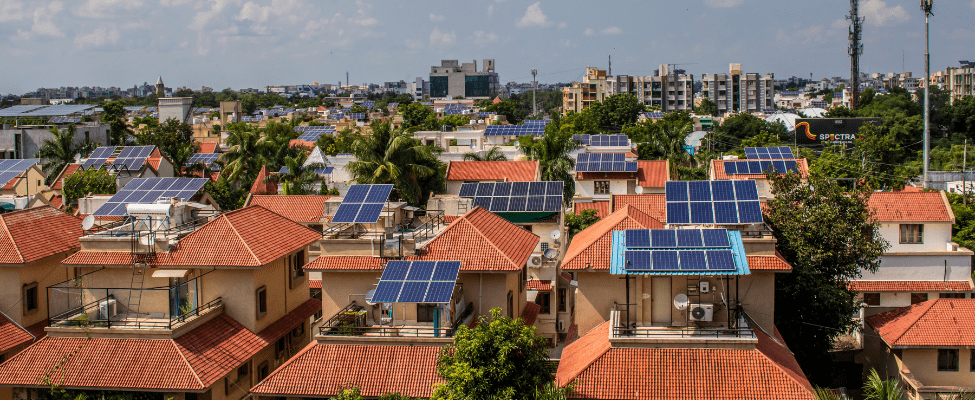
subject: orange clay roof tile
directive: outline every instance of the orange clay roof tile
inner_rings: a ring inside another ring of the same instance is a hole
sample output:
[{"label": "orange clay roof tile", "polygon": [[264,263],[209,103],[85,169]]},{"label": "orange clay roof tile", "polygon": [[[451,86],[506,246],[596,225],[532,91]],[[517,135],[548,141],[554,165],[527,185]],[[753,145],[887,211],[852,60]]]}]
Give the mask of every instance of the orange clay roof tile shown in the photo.
[{"label": "orange clay roof tile", "polygon": [[325,271],[348,270],[375,270],[382,271],[386,263],[389,259],[385,258],[368,256],[320,256],[304,266],[303,269],[310,271]]},{"label": "orange clay roof tile", "polygon": [[332,196],[310,195],[253,195],[250,201],[250,205],[258,205],[298,223],[320,223],[325,216],[324,204]]},{"label": "orange clay roof tile", "polygon": [[448,166],[446,180],[451,181],[485,181],[504,180],[512,182],[528,182],[535,181],[538,173],[539,162],[535,161],[451,161]]},{"label": "orange clay roof tile", "polygon": [[614,195],[613,200],[614,212],[628,205],[632,205],[644,213],[662,223],[666,223],[666,207],[665,194],[658,194],[621,195]]},{"label": "orange clay roof tile", "polygon": [[868,205],[875,214],[875,220],[882,222],[954,222],[954,213],[949,206],[943,192],[902,192],[878,192],[872,193],[868,201]]},{"label": "orange clay roof tile", "polygon": [[858,292],[970,292],[975,290],[971,281],[851,281],[848,286],[850,290]]},{"label": "orange clay roof tile", "polygon": [[79,239],[82,235],[81,219],[49,206],[42,206],[29,209],[0,214],[0,264],[21,264],[33,262],[49,256],[80,248]]},{"label": "orange clay roof tile", "polygon": [[452,223],[426,245],[418,259],[433,260],[458,260],[462,262],[461,271],[486,271],[509,272],[522,270],[539,240],[538,236],[480,207],[476,207]]},{"label": "orange clay roof tile", "polygon": [[0,353],[3,353],[15,347],[28,343],[34,339],[34,337],[30,332],[14,323],[5,316],[4,314],[0,313]]},{"label": "orange clay roof tile", "polygon": [[[724,165],[727,162],[742,161],[748,161],[746,160],[712,160],[712,164],[711,166],[715,172],[715,180],[722,180],[747,179],[764,179],[767,177],[763,174],[727,174]],[[796,159],[800,177],[804,179],[808,178],[809,174],[809,167],[807,159]]]},{"label": "orange clay roof tile", "polygon": [[574,215],[581,215],[582,211],[591,209],[597,211],[597,217],[601,219],[604,218],[610,214],[609,205],[610,207],[609,201],[594,201],[587,203],[575,203],[573,209]]},{"label": "orange clay roof tile", "polygon": [[971,347],[975,346],[975,299],[935,299],[875,315],[867,318],[866,321],[883,339],[890,347],[903,346],[958,346]]},{"label": "orange clay roof tile", "polygon": [[580,232],[573,237],[565,254],[562,264],[562,270],[583,270],[590,268],[597,270],[608,270],[610,262],[610,253],[612,242],[612,232],[616,230],[637,229],[661,229],[664,225],[643,212],[632,206],[626,206]]}]

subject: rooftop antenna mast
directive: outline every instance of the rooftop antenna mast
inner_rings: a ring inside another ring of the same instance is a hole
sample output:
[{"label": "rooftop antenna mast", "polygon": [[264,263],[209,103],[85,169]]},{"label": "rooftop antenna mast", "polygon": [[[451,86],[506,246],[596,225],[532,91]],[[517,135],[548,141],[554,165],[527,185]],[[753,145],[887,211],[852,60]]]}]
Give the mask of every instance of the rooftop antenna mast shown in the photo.
[{"label": "rooftop antenna mast", "polygon": [[533,88],[532,94],[533,92],[533,111],[532,116],[537,115],[537,105],[535,95],[537,88],[536,77],[537,73],[537,69],[533,68],[531,71],[531,73],[533,77],[533,82],[532,80],[533,85],[532,90]]},{"label": "rooftop antenna mast", "polygon": [[924,165],[923,188],[929,188],[929,176],[930,126],[930,67],[929,44],[929,16],[933,15],[933,0],[920,0],[920,6],[925,15],[925,68],[924,83],[925,87],[924,96],[924,136],[923,140],[924,144],[923,149]]},{"label": "rooftop antenna mast", "polygon": [[859,0],[850,0],[851,10],[846,19],[851,21],[851,25],[849,29],[849,45],[848,50],[851,60],[851,90],[850,109],[856,111],[859,92],[859,58],[863,53],[863,45],[860,43],[862,39],[862,25],[864,21],[864,17],[858,17],[858,4]]}]

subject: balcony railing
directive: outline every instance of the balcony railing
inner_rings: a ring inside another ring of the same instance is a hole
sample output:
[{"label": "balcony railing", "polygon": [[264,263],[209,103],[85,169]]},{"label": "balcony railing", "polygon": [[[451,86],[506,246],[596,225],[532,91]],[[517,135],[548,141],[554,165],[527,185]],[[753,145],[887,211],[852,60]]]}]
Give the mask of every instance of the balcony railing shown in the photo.
[{"label": "balcony railing", "polygon": [[[115,298],[109,296],[49,317],[49,327],[84,327],[138,329],[160,329],[171,330],[222,305],[222,298],[219,297],[195,308],[182,310],[176,314],[167,316],[161,313],[137,314],[122,314],[118,313],[112,314],[111,307],[119,307]],[[115,306],[110,305],[115,302]]]},{"label": "balcony railing", "polygon": [[[392,322],[388,325],[367,325],[366,309],[353,301],[324,322],[319,329],[319,335],[324,336],[376,337],[432,338],[452,338],[457,329],[457,322],[451,328],[439,328],[427,326],[396,324]],[[458,320],[462,320],[470,315],[466,309]]]},{"label": "balcony railing", "polygon": [[751,319],[742,311],[736,312],[735,323],[731,324],[726,323],[722,326],[633,326],[627,327],[620,319],[620,310],[613,309],[611,313],[612,329],[612,338],[634,338],[658,340],[709,339],[725,340],[732,339],[756,339]]}]

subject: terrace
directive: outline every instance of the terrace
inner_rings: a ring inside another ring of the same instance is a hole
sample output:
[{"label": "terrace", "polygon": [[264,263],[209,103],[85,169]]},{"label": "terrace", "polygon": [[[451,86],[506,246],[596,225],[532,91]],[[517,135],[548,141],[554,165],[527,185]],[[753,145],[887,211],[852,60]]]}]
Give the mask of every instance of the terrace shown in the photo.
[{"label": "terrace", "polygon": [[613,308],[610,315],[611,325],[610,334],[610,342],[616,347],[656,345],[666,347],[737,348],[754,348],[757,343],[757,338],[753,329],[754,323],[744,311],[736,312],[731,322],[693,323],[687,326],[663,326],[647,324],[632,323],[627,327],[623,310]]}]

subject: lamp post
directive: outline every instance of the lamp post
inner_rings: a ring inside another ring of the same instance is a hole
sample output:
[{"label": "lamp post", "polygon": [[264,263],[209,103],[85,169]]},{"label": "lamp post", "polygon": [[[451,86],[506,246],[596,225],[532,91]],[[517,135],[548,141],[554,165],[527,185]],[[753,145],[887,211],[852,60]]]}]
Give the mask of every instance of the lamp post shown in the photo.
[{"label": "lamp post", "polygon": [[537,105],[535,95],[536,90],[537,86],[536,79],[537,71],[534,67],[531,71],[531,73],[533,76],[533,112],[532,116],[537,115]]},{"label": "lamp post", "polygon": [[924,121],[923,155],[924,159],[923,164],[924,171],[923,182],[923,188],[929,188],[929,182],[930,121],[930,67],[929,44],[929,16],[933,15],[933,0],[920,0],[920,7],[925,14],[925,76]]}]

